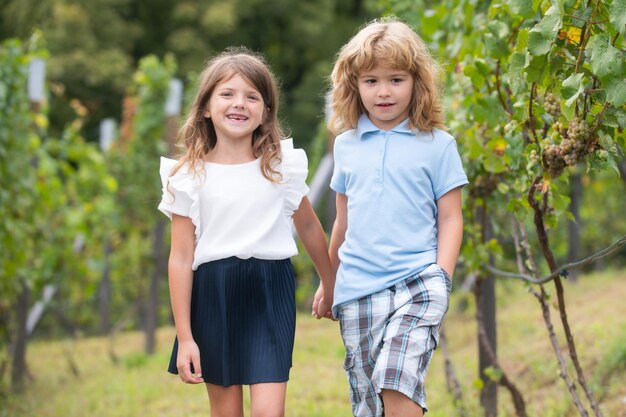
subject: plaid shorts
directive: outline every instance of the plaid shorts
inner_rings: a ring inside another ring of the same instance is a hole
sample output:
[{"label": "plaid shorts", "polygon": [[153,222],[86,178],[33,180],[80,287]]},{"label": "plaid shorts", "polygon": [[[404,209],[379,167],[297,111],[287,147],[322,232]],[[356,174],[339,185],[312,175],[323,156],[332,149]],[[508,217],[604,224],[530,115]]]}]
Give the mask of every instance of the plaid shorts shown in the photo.
[{"label": "plaid shorts", "polygon": [[397,390],[409,397],[426,411],[426,398],[424,388],[424,380],[432,354],[439,341],[439,328],[448,308],[451,280],[447,273],[436,264],[432,264],[423,271],[386,289],[340,306],[338,310],[342,336],[346,350],[344,366],[349,382],[353,416],[358,417],[380,417],[384,415],[382,399],[380,393],[382,389]]}]

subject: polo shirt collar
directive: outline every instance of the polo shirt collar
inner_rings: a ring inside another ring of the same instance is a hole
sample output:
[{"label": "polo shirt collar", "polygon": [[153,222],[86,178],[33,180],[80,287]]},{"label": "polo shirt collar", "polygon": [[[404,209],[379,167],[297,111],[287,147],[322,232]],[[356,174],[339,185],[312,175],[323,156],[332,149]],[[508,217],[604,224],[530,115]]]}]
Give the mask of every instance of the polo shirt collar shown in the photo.
[{"label": "polo shirt collar", "polygon": [[[363,138],[363,136],[369,133],[382,132],[382,130],[375,125],[369,118],[366,114],[362,114],[359,119],[357,123],[357,127],[356,131],[359,138]],[[415,132],[408,127],[409,119],[407,118],[390,130],[391,132],[409,134],[414,134]]]}]

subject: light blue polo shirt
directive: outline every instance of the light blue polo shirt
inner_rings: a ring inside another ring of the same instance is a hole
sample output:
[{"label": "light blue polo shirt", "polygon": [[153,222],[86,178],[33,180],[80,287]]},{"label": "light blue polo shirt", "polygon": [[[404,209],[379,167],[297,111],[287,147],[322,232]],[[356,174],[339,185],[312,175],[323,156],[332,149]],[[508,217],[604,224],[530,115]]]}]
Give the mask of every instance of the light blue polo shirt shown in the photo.
[{"label": "light blue polo shirt", "polygon": [[419,272],[436,261],[437,239],[437,211],[436,200],[454,188],[466,185],[468,181],[453,137],[437,128],[432,132],[411,131],[408,127],[408,119],[389,131],[380,130],[364,114],[358,121],[357,129],[345,132],[336,138],[334,149],[335,166],[330,186],[334,190],[347,196],[347,229],[345,239],[339,250],[340,266],[337,274],[333,310],[335,314],[338,305],[369,295],[389,287]]}]

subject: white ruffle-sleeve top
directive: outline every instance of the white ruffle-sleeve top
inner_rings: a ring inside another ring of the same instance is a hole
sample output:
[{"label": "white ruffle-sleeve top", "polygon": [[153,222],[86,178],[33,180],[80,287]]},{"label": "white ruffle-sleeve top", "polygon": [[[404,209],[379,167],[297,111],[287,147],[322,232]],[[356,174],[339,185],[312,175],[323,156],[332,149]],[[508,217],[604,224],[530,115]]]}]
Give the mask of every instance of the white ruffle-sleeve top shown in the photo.
[{"label": "white ruffle-sleeve top", "polygon": [[292,231],[292,215],[309,189],[305,182],[308,170],[306,153],[301,149],[294,149],[292,139],[281,140],[282,161],[277,169],[282,175],[282,180],[277,183],[269,181],[261,174],[260,159],[245,163],[230,165],[204,162],[204,174],[195,172],[186,164],[170,177],[171,171],[178,161],[162,157],[160,171],[163,188],[163,195],[158,209],[171,219],[172,214],[189,217],[195,226],[195,250],[192,270],[204,263],[233,256],[245,259],[252,257],[260,259],[285,259],[298,254]]}]

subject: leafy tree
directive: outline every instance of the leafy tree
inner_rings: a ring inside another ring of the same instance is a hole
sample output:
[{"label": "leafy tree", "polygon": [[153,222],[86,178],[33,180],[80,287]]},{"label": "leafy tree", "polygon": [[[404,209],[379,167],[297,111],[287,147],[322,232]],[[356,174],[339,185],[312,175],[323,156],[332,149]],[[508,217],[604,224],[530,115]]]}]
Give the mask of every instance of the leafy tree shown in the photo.
[{"label": "leafy tree", "polygon": [[30,105],[26,92],[28,60],[22,44],[18,40],[5,41],[0,48],[0,118],[2,122],[0,129],[0,155],[3,161],[0,170],[0,214],[4,220],[0,223],[0,239],[3,249],[0,254],[0,318],[2,326],[1,343],[5,346],[12,342],[14,347],[12,378],[13,386],[20,390],[24,382],[19,374],[24,371],[26,342],[24,308],[20,308],[29,298],[32,275],[29,270],[31,252],[24,250],[24,243],[28,243],[34,231],[32,211],[32,206],[36,200],[35,187],[35,180],[30,154],[35,141],[30,114]]},{"label": "leafy tree", "polygon": [[[172,57],[167,57],[162,63],[156,56],[148,56],[140,61],[139,67],[134,77],[133,94],[131,100],[134,115],[129,121],[132,128],[129,137],[122,138],[111,158],[112,167],[119,184],[117,203],[122,217],[117,225],[117,231],[123,238],[116,249],[125,253],[124,257],[135,258],[131,264],[137,268],[134,283],[139,289],[137,296],[144,299],[144,312],[143,319],[147,332],[147,341],[146,350],[151,354],[154,350],[156,326],[158,322],[160,299],[160,283],[166,276],[166,268],[159,262],[164,256],[163,238],[164,232],[164,224],[156,208],[161,196],[161,186],[158,174],[159,166],[159,156],[168,154],[165,138],[166,119],[164,110],[170,81],[176,69],[176,65]],[[126,276],[128,264],[122,264],[120,272]],[[133,246],[139,241],[143,250]]]},{"label": "leafy tree", "polygon": [[[71,294],[79,291],[81,300],[88,296],[94,266],[85,261],[98,259],[91,251],[96,245],[89,244],[99,236],[97,226],[94,231],[88,226],[97,224],[100,211],[93,207],[110,197],[115,182],[105,172],[101,155],[92,144],[87,144],[78,133],[81,123],[80,119],[67,127],[60,138],[47,135],[48,120],[44,112],[32,111],[26,92],[26,77],[29,61],[38,56],[46,56],[47,52],[40,47],[39,38],[35,35],[26,46],[16,40],[5,41],[0,49],[1,60],[0,103],[3,124],[0,130],[0,152],[2,156],[2,188],[0,203],[3,219],[0,229],[0,239],[3,243],[3,250],[0,256],[0,284],[2,291],[0,302],[2,329],[10,335],[4,334],[0,345],[11,343],[12,384],[15,389],[21,389],[28,373],[25,360],[27,342],[34,323],[26,323],[30,307],[41,295],[44,286],[51,286],[71,299]],[[83,235],[88,244],[76,245],[77,239]],[[86,257],[77,256],[79,249]],[[80,321],[80,315],[75,315],[75,320]]]},{"label": "leafy tree", "polygon": [[[521,271],[515,276],[536,285],[530,288],[539,301],[560,368],[560,373],[579,413],[586,416],[588,405],[597,416],[602,415],[593,393],[586,382],[567,317],[558,252],[565,253],[566,246],[554,241],[568,216],[569,196],[568,178],[576,166],[584,164],[591,171],[615,170],[626,143],[624,135],[626,96],[624,54],[625,15],[626,5],[623,0],[605,1],[491,1],[457,0],[443,2],[397,0],[379,2],[382,6],[406,19],[414,25],[448,67],[446,96],[450,131],[459,139],[470,183],[465,201],[466,235],[463,256],[466,268],[484,271],[494,261]],[[555,284],[560,319],[563,325],[573,372],[569,369],[552,326],[545,283],[551,281]],[[525,405],[520,393],[499,366],[494,380],[510,388],[517,415],[525,415]],[[527,237],[526,229],[535,232]]]}]

